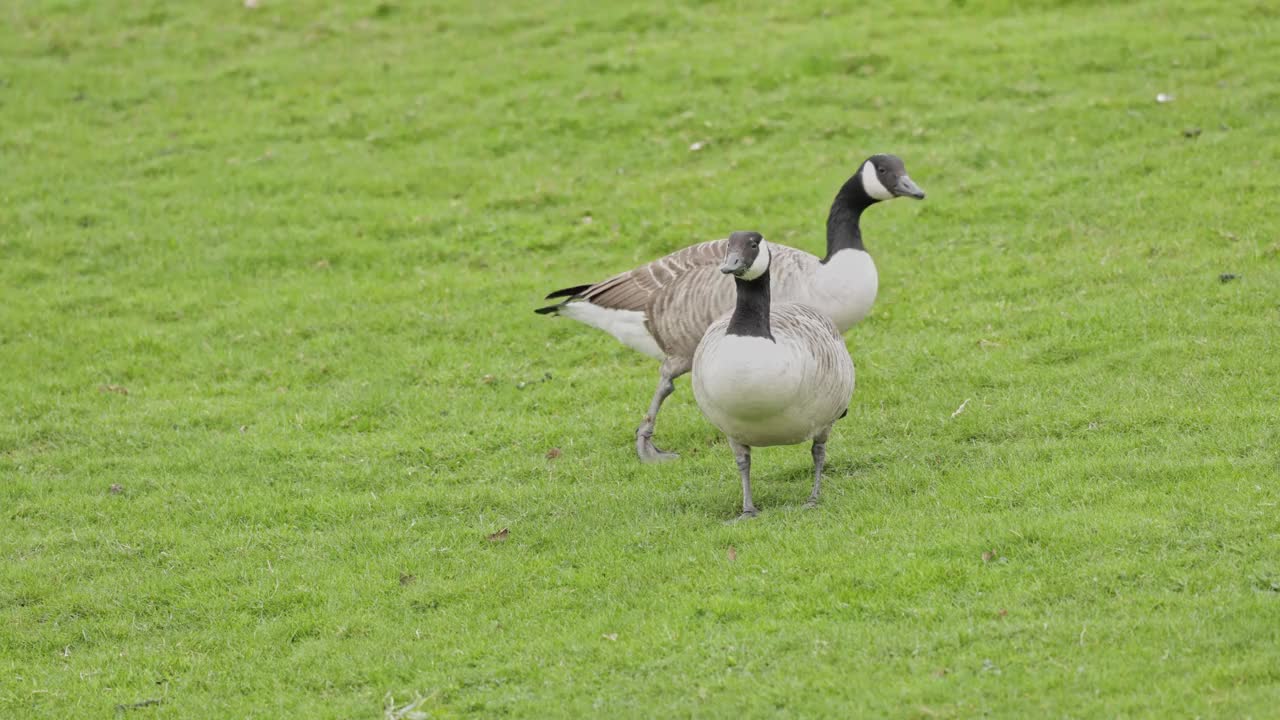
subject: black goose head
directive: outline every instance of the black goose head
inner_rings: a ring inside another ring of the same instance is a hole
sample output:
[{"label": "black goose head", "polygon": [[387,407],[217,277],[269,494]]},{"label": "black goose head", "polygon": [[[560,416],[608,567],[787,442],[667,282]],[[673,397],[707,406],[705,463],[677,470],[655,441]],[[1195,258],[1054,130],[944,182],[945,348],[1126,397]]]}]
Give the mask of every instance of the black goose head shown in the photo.
[{"label": "black goose head", "polygon": [[739,231],[731,234],[727,242],[725,258],[720,268],[722,273],[731,274],[738,278],[749,281],[758,278],[768,270],[771,258],[771,254],[767,244],[760,233],[752,231]]},{"label": "black goose head", "polygon": [[925,193],[910,178],[901,159],[891,154],[877,154],[866,159],[841,187],[832,203],[827,220],[827,253],[821,262],[826,263],[840,252],[847,249],[865,251],[859,225],[860,216],[869,207],[879,202],[897,197],[910,197],[923,200]]},{"label": "black goose head", "polygon": [[903,161],[897,156],[890,154],[876,154],[867,159],[859,170],[858,176],[864,193],[874,201],[888,200],[897,197],[909,197],[923,200],[927,194],[915,184],[907,174]]}]

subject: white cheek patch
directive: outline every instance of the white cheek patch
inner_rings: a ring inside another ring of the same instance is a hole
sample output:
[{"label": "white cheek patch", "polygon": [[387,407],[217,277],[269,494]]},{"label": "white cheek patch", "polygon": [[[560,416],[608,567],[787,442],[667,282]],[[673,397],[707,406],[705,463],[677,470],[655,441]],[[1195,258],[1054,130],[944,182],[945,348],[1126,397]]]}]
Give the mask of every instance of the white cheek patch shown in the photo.
[{"label": "white cheek patch", "polygon": [[752,264],[740,277],[745,280],[753,280],[758,278],[767,271],[770,263],[770,250],[767,242],[761,240],[758,254]]},{"label": "white cheek patch", "polygon": [[878,176],[873,163],[867,161],[864,165],[860,174],[862,183],[865,191],[871,198],[878,200],[887,200],[894,197],[892,193],[879,181]]}]

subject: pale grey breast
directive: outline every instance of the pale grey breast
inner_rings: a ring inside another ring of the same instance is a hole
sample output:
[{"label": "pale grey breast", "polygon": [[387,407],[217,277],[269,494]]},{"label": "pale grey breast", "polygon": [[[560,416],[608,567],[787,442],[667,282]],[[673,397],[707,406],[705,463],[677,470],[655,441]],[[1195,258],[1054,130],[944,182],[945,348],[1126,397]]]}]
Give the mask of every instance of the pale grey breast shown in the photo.
[{"label": "pale grey breast", "polygon": [[835,324],[819,311],[803,304],[781,303],[771,307],[770,322],[775,340],[726,335],[728,321],[724,318],[711,325],[698,349],[693,371],[695,396],[707,420],[741,443],[760,446],[795,443],[811,439],[834,422],[847,410],[854,388],[854,366]]},{"label": "pale grey breast", "polygon": [[[771,306],[770,325],[777,345],[794,354],[797,360],[790,367],[803,374],[801,385],[844,396],[841,402],[847,403],[853,388],[854,367],[843,338],[834,324],[826,315],[808,305],[793,303],[778,303]],[[729,318],[722,317],[707,327],[701,351],[709,356],[715,355],[726,338]]]}]

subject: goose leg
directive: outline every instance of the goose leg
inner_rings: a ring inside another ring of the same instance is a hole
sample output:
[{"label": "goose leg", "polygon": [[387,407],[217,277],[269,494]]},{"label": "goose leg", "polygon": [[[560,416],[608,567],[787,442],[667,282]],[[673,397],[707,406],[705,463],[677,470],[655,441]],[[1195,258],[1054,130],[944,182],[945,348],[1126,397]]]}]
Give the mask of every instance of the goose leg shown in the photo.
[{"label": "goose leg", "polygon": [[644,420],[636,431],[636,448],[640,461],[647,463],[661,462],[679,458],[678,454],[661,450],[655,447],[651,439],[655,429],[656,419],[662,404],[674,391],[674,379],[689,370],[689,363],[667,358],[661,365],[659,381]]},{"label": "goose leg", "polygon": [[757,516],[758,512],[753,503],[752,498],[750,479],[750,447],[730,439],[729,443],[734,452],[737,465],[739,469],[742,482],[743,494],[743,511],[738,520],[750,519]]},{"label": "goose leg", "polygon": [[820,490],[822,473],[825,463],[826,453],[825,446],[829,435],[830,427],[814,438],[812,449],[812,454],[814,465],[814,483],[812,492],[805,504],[805,508],[812,508],[817,506]]}]

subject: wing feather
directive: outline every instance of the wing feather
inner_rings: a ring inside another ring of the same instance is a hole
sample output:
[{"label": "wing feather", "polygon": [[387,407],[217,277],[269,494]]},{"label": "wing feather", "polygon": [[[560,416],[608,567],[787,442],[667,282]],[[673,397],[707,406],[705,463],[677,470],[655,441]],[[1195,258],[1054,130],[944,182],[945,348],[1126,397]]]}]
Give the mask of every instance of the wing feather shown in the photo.
[{"label": "wing feather", "polygon": [[[725,256],[727,240],[721,239],[696,244],[591,285],[572,288],[573,294],[562,303],[587,302],[600,307],[644,313],[646,327],[663,352],[669,356],[691,359],[700,340],[710,324],[733,308],[736,288],[731,278],[720,273],[718,269]],[[806,298],[808,279],[816,270],[818,259],[812,255],[786,246],[774,244],[771,270],[774,300],[798,300]],[[558,312],[561,305],[538,309],[540,313]],[[562,291],[552,295],[568,294]]]},{"label": "wing feather", "polygon": [[576,297],[604,307],[627,310],[646,311],[657,295],[677,281],[682,274],[692,268],[722,262],[726,240],[721,239],[694,245],[675,252],[629,271],[621,273],[589,287]]}]

